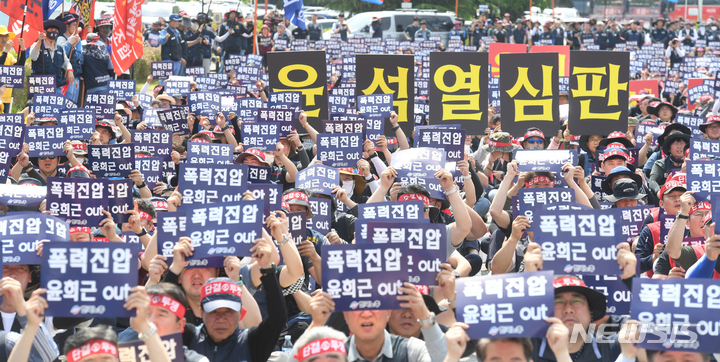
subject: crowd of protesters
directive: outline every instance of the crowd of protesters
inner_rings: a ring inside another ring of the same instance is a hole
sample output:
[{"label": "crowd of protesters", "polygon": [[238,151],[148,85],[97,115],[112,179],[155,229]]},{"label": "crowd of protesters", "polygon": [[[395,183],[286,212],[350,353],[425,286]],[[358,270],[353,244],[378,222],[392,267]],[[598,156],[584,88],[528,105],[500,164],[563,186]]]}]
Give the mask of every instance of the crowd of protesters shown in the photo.
[{"label": "crowd of protesters", "polygon": [[[242,120],[234,113],[218,114],[213,126],[206,115],[188,114],[189,136],[173,135],[171,159],[179,166],[191,142],[232,144],[236,163],[270,168],[272,182],[283,186],[282,207],[266,217],[264,234],[253,242],[252,255],[227,256],[220,268],[187,268],[187,261],[195,249],[189,237],[180,237],[173,249],[172,261],[157,252],[157,214],[176,211],[184,204],[177,176],[163,179],[150,191],[139,170],[131,172],[136,208],[125,223],[118,223],[108,214],[101,224],[70,228],[70,241],[123,241],[126,235],[136,235],[145,248],[139,259],[141,282],[132,288],[124,308],[135,311],[134,318],[54,318],[46,313],[45,289],[40,288],[40,265],[4,265],[0,286],[3,329],[0,333],[0,361],[118,361],[118,342],[144,341],[150,361],[170,361],[161,337],[180,332],[186,361],[456,361],[474,353],[478,361],[600,361],[701,362],[719,358],[704,353],[640,349],[635,345],[639,322],[606,312],[606,295],[586,286],[582,279],[556,271],[554,282],[555,302],[545,338],[505,338],[470,340],[456,310],[456,279],[543,270],[543,249],[534,239],[527,216],[513,214],[511,198],[524,188],[549,188],[555,186],[555,175],[548,172],[519,172],[514,150],[577,149],[581,155],[579,165],[563,164],[564,179],[579,204],[592,208],[650,206],[651,210],[632,244],[619,240],[616,255],[622,281],[631,287],[633,278],[720,278],[720,246],[709,202],[696,199],[685,182],[692,130],[674,120],[685,113],[706,118],[699,127],[703,140],[720,140],[719,104],[711,95],[698,100],[690,111],[686,84],[676,92],[634,96],[627,129],[600,135],[577,135],[565,125],[553,135],[531,127],[518,139],[504,131],[495,107],[488,107],[486,134],[466,136],[464,161],[456,162],[464,183],[459,189],[450,170],[436,171],[445,199],[431,197],[429,190],[419,184],[401,185],[391,161],[394,153],[411,148],[413,135],[404,133],[394,112],[388,120],[395,136],[364,141],[362,159],[353,167],[340,169],[340,183],[330,195],[294,187],[297,173],[317,164],[317,135],[322,132],[313,128],[302,111],[297,118],[308,133],[291,132],[267,152],[243,147],[241,133]],[[424,200],[424,218],[447,226],[449,256],[426,294],[409,282],[400,287],[401,309],[336,312],[333,297],[321,287],[324,245],[354,244],[359,205],[378,202]],[[720,38],[715,20],[699,24],[658,19],[650,30],[640,21],[617,22],[608,20],[566,24],[559,20],[543,24],[521,19],[512,24],[508,13],[504,19],[488,20],[483,14],[466,30],[459,23],[452,35],[482,50],[485,41],[535,45],[570,45],[574,51],[596,46],[601,50],[613,50],[621,43],[636,43],[638,48],[661,42],[670,66],[688,57],[716,57],[706,47]],[[305,30],[288,30],[288,21],[269,13],[256,36],[254,22],[230,10],[216,32],[204,13],[192,19],[183,12],[152,24],[144,36],[147,45],[161,48],[161,58],[174,63],[175,75],[184,77],[187,66],[228,73],[228,85],[242,85],[234,70],[223,69],[226,57],[251,53],[256,40],[262,56],[274,50],[277,39],[319,41],[323,31],[312,18]],[[87,94],[107,92],[108,79],[115,78],[110,57],[111,17],[100,18],[95,29],[83,39],[78,36],[79,16],[69,13],[45,22],[37,42],[28,47],[7,30],[0,28],[1,65],[22,65],[29,61],[34,75],[55,74],[59,94],[80,105]],[[95,177],[87,167],[87,146],[132,143],[130,131],[156,128],[143,120],[145,110],[137,97],[116,103],[114,120],[97,120],[91,139],[66,141],[63,157],[29,157],[27,144],[14,158],[6,180],[9,184],[46,186],[48,177]],[[289,241],[288,212],[303,212],[312,220],[310,196],[332,200],[332,231],[324,235],[307,227],[307,238],[297,245]],[[168,95],[161,84],[148,92],[151,75],[140,93],[152,95],[151,109],[187,104],[186,97]],[[612,323],[615,329],[599,344],[596,336],[570,341],[570,330]],[[59,119],[30,112],[31,101],[22,112],[27,127],[57,125]],[[427,23],[418,19],[403,32],[408,42],[430,39]],[[256,79],[241,96],[266,100],[271,92],[263,79]],[[660,239],[660,214],[677,216],[664,244]],[[351,33],[342,14],[331,30],[344,42]],[[662,127],[655,147],[653,133],[636,135],[636,127],[642,124]],[[45,203],[31,210],[10,205],[0,207],[5,215],[20,211],[48,212]],[[605,176],[600,197],[590,188],[592,175]],[[681,246],[685,237],[704,237],[702,247]],[[4,113],[11,113],[12,89],[3,94]],[[287,337],[295,344],[290,354],[281,352]],[[342,76],[334,73],[329,88],[340,84]],[[638,164],[634,167],[630,154],[638,147]],[[48,243],[41,241],[36,252],[41,256]],[[123,113],[132,119],[127,126],[122,120]],[[644,139],[644,145],[637,147],[637,135]],[[199,88],[191,82],[191,93]],[[243,199],[253,200],[251,191]]]}]

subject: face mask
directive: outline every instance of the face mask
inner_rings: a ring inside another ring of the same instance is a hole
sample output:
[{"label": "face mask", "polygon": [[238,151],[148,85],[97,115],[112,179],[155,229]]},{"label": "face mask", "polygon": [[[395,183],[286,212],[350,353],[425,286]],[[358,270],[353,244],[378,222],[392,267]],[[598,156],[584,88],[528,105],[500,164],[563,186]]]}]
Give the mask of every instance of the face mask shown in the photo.
[{"label": "face mask", "polygon": [[111,34],[111,28],[107,26],[104,26],[100,29],[103,34],[107,36]]},{"label": "face mask", "polygon": [[52,31],[47,33],[47,38],[54,41],[58,38],[59,34],[59,32]]},{"label": "face mask", "polygon": [[717,26],[713,26],[711,29],[714,31],[716,31],[718,29]]},{"label": "face mask", "polygon": [[342,189],[346,190],[348,198],[352,197],[354,192],[355,181],[353,180],[349,181],[342,181]]},{"label": "face mask", "polygon": [[191,27],[193,31],[197,31],[199,27],[200,26],[196,23],[192,23]]},{"label": "face mask", "polygon": [[535,143],[537,144],[529,144],[527,148],[525,149],[534,150],[542,150],[543,148],[543,146],[539,144]]},{"label": "face mask", "polygon": [[265,156],[265,160],[271,164],[272,166],[274,163],[274,154],[270,153],[266,153]]}]

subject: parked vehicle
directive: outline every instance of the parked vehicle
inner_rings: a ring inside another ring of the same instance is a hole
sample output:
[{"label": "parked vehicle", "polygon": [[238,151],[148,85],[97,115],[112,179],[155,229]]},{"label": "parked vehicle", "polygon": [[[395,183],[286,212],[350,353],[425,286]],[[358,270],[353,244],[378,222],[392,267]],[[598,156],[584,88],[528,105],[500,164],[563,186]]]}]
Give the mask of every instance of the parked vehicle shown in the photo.
[{"label": "parked vehicle", "polygon": [[[440,36],[444,45],[446,45],[449,37],[449,33],[454,25],[455,14],[451,12],[438,12],[434,10],[406,9],[408,10],[368,12],[357,14],[346,20],[351,33],[347,37],[352,37],[357,34],[367,37],[371,36],[369,31],[371,20],[375,17],[381,18],[383,32],[383,38],[394,38],[400,41],[406,41],[404,33],[405,28],[413,23],[413,18],[417,16],[421,21],[426,20],[428,29],[432,32],[432,36]],[[327,40],[331,37],[332,32],[325,32],[323,38]]]}]

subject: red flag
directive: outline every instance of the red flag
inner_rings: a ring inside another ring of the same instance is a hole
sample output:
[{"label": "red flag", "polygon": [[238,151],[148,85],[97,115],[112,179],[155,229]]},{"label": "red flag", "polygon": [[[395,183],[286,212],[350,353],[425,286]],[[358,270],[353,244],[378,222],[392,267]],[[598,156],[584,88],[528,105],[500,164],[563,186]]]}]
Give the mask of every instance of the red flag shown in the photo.
[{"label": "red flag", "polygon": [[18,41],[22,35],[26,50],[28,49],[37,41],[38,37],[38,31],[31,29],[30,25],[26,23],[24,27],[21,32],[22,20],[22,13],[19,19],[12,16],[9,17],[9,25],[8,27],[10,31],[16,34],[14,42],[16,52],[20,51],[19,50],[19,43]]},{"label": "red flag", "polygon": [[[43,19],[42,0],[0,0],[0,11],[6,14],[11,18],[20,19],[22,24],[24,10],[23,9],[27,4],[27,12],[25,18],[25,24],[29,26],[37,31],[44,32],[43,23]],[[26,42],[27,46],[31,45]]]},{"label": "red flag", "polygon": [[95,24],[94,18],[92,15],[94,12],[94,1],[90,0],[78,0],[72,2],[71,8],[70,12],[75,14],[79,16],[80,20],[83,24],[84,28],[80,34],[80,36],[83,40],[87,35],[87,33],[91,32]]},{"label": "red flag", "polygon": [[119,0],[116,4],[114,15],[114,26],[112,36],[111,56],[114,70],[117,75],[120,75],[130,68],[133,63],[143,55],[143,37],[141,27],[142,22],[141,19],[142,14],[141,5],[144,0]]}]

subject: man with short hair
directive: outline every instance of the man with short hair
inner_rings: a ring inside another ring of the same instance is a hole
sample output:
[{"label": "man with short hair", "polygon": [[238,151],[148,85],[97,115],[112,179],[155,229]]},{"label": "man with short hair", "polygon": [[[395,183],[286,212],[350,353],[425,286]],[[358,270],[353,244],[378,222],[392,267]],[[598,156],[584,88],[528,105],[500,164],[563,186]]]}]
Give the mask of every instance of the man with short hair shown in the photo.
[{"label": "man with short hair", "polygon": [[307,31],[308,35],[307,38],[311,44],[317,41],[322,39],[323,29],[321,25],[316,23],[318,18],[317,14],[312,14],[311,18],[311,22],[307,24]]},{"label": "man with short hair", "polygon": [[[644,225],[638,237],[637,244],[635,251],[640,263],[640,273],[648,272],[650,277],[652,273],[652,265],[663,250],[665,246],[661,243],[660,236],[660,220]],[[687,190],[684,182],[670,180],[664,183],[658,194],[659,204],[665,215],[676,215],[679,217],[690,217],[686,215],[678,215],[681,207],[681,202],[680,198]]]},{"label": "man with short hair", "polygon": [[645,39],[645,35],[641,27],[639,27],[640,23],[639,21],[635,21],[630,24],[630,29],[625,32],[625,39],[627,44],[633,43],[637,45],[638,49],[641,49],[644,43]]},{"label": "man with short hair", "polygon": [[415,16],[412,23],[406,27],[404,31],[404,35],[407,40],[411,42],[414,42],[416,32],[420,29],[420,19],[416,16]]},{"label": "man with short hair", "polygon": [[169,26],[161,31],[158,41],[161,46],[161,61],[169,61],[173,63],[173,69],[174,75],[180,75],[181,69],[185,62],[185,61],[182,57],[183,53],[181,44],[182,40],[178,29],[180,18],[177,13],[169,16]]},{"label": "man with short hair", "polygon": [[57,45],[63,47],[73,68],[75,78],[75,82],[67,87],[66,95],[68,99],[73,100],[73,102],[78,103],[78,96],[82,93],[80,88],[81,84],[83,57],[82,43],[78,34],[80,30],[78,24],[79,17],[75,14],[69,13],[64,13],[56,19],[63,22],[66,26],[66,31],[57,38]]},{"label": "man with short hair", "polygon": [[75,80],[73,68],[63,47],[59,46],[56,42],[60,35],[66,31],[66,25],[62,22],[58,20],[46,20],[43,25],[45,32],[38,33],[38,40],[30,47],[29,56],[32,62],[32,75],[54,75],[56,79],[57,94],[66,95],[62,88],[68,84],[74,84]]},{"label": "man with short hair", "polygon": [[[407,338],[390,333],[386,328],[390,317],[390,311],[386,310],[343,311],[343,316],[351,335],[345,341],[347,352],[347,360],[352,362],[363,361],[382,361],[439,362],[446,353],[440,345],[445,343],[443,333],[437,333],[439,328],[433,315],[428,312],[420,322],[425,342],[413,337]],[[308,331],[317,330],[316,326],[323,326],[334,309],[334,303],[331,296],[327,292],[321,291],[315,294],[310,302],[313,319]],[[404,294],[396,296],[399,301],[407,302],[400,304],[415,310],[421,310],[424,305],[422,298],[416,288],[411,283],[405,283],[400,289]],[[434,353],[435,359],[430,356],[428,346],[435,349]],[[418,319],[423,317],[418,313]]]},{"label": "man with short hair", "polygon": [[345,21],[345,16],[343,12],[338,15],[338,22],[334,23],[332,28],[332,32],[336,34],[340,34],[340,37],[343,42],[347,42],[348,36],[352,32]]},{"label": "man with short hair", "polygon": [[502,28],[502,24],[500,20],[496,20],[494,24],[494,28],[491,29],[488,33],[489,36],[492,36],[495,41],[499,43],[506,43],[507,41],[507,34],[506,30]]},{"label": "man with short hair", "polygon": [[[192,255],[192,248],[189,237],[182,237],[173,249],[173,261],[168,269],[164,261],[168,259],[161,255],[156,255],[151,262],[148,270],[151,283],[157,283],[165,270],[168,270],[161,282],[166,282],[180,286],[184,292],[188,302],[188,307],[184,314],[186,321],[194,325],[202,325],[202,287],[209,279],[217,277],[219,273],[218,268],[186,268],[186,258]],[[249,293],[243,283],[240,287],[243,302],[249,312],[243,322],[243,326],[252,326],[258,324],[261,318],[257,305],[251,293]],[[225,271],[229,278],[239,283],[241,280],[250,279],[250,274],[241,274],[240,262],[237,257],[226,257],[224,263]]]},{"label": "man with short hair", "polygon": [[427,22],[424,18],[420,23],[420,28],[415,34],[414,39],[417,39],[423,41],[427,41],[431,35],[432,33],[431,31],[427,29]]},{"label": "man with short hair", "polygon": [[235,361],[266,362],[274,350],[281,332],[285,327],[287,320],[285,301],[278,280],[275,275],[275,267],[271,260],[272,246],[267,243],[261,243],[256,239],[256,245],[250,250],[260,267],[261,279],[267,298],[268,309],[273,311],[258,325],[245,330],[239,329],[239,322],[242,316],[242,291],[231,278],[211,278],[200,288],[202,312],[203,327],[197,330],[191,344],[191,349],[203,355],[212,355],[214,361]]},{"label": "man with short hair", "polygon": [[[602,361],[613,362],[620,354],[620,344],[617,339],[617,335],[608,337],[607,343],[598,343],[593,333],[588,333],[590,325],[602,319],[606,313],[607,301],[603,293],[587,287],[583,281],[574,275],[556,275],[553,282],[555,293],[555,299],[554,318],[547,319],[564,324],[570,334],[562,333],[564,339],[566,335],[569,341],[565,350],[570,356],[556,356],[553,346],[558,342],[557,335],[548,333],[547,338],[533,338],[533,362],[562,361]],[[635,274],[637,259],[630,250],[628,242],[622,242],[617,245],[618,250],[616,256],[621,272],[619,276],[626,285],[630,284]],[[525,258],[525,272],[533,272],[543,269],[543,260],[542,249],[539,244],[532,242],[528,246]]]},{"label": "man with short hair", "polygon": [[485,22],[480,19],[474,19],[470,29],[471,36],[470,39],[471,39],[470,44],[478,48],[480,47],[482,38],[488,35],[488,31],[485,27]]},{"label": "man with short hair", "polygon": [[[145,288],[150,300],[148,320],[156,326],[157,332],[160,336],[170,335],[176,333],[183,333],[187,330],[186,326],[191,327],[190,331],[194,333],[195,326],[191,324],[187,326],[187,321],[185,317],[185,312],[189,307],[183,291],[176,285],[169,283],[159,283]],[[209,362],[208,358],[203,356],[183,345],[184,360],[190,362]],[[124,342],[133,341],[138,339],[138,332],[129,327],[118,335],[119,342]]]},{"label": "man with short hair", "polygon": [[516,21],[516,26],[512,31],[512,37],[510,38],[512,43],[517,44],[527,44],[527,30],[525,29],[524,28],[522,19],[518,18]]}]

